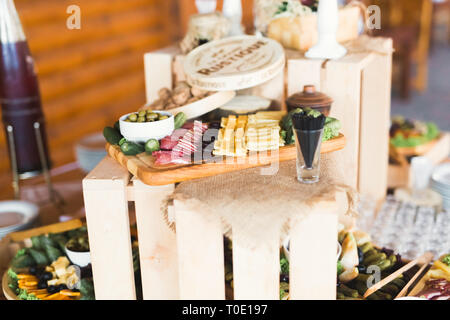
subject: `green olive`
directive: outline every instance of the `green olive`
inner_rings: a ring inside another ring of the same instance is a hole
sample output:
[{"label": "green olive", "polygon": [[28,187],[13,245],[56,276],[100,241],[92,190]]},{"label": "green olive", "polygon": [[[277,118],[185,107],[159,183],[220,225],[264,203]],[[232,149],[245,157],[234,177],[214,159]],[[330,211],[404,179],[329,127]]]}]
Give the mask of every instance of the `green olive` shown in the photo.
[{"label": "green olive", "polygon": [[146,118],[144,117],[140,117],[142,116],[138,117],[137,122],[146,122]]},{"label": "green olive", "polygon": [[160,116],[159,119],[160,120],[168,119],[169,117],[164,115],[162,116]]},{"label": "green olive", "polygon": [[136,114],[134,113],[133,113],[129,115],[128,118],[130,121],[135,122],[137,119],[138,118]]},{"label": "green olive", "polygon": [[151,112],[153,113],[148,113],[146,116],[147,120],[154,120],[158,119],[159,115],[157,113]]},{"label": "green olive", "polygon": [[153,112],[152,109],[147,109],[146,112],[148,114]]},{"label": "green olive", "polygon": [[147,112],[145,111],[147,110],[142,110],[138,112],[138,116],[141,117],[145,117]]}]

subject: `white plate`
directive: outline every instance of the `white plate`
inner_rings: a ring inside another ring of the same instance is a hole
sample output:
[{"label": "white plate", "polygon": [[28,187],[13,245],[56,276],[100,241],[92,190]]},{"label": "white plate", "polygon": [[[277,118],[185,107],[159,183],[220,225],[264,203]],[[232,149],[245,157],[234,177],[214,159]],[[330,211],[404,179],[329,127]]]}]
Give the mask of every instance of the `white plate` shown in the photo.
[{"label": "white plate", "polygon": [[[0,227],[0,235],[3,236],[11,232],[22,229],[33,222],[37,218],[39,211],[38,206],[30,202],[22,201],[10,200],[12,201],[0,201],[0,223],[5,225],[4,227]],[[6,216],[9,212],[13,212],[18,214],[18,216]]]},{"label": "white plate", "polygon": [[220,91],[222,92],[217,92],[200,100],[194,102],[183,106],[167,110],[165,110],[169,112],[174,115],[182,111],[187,117],[187,119],[192,119],[201,116],[222,106],[231,100],[235,97],[236,93],[235,91]]}]

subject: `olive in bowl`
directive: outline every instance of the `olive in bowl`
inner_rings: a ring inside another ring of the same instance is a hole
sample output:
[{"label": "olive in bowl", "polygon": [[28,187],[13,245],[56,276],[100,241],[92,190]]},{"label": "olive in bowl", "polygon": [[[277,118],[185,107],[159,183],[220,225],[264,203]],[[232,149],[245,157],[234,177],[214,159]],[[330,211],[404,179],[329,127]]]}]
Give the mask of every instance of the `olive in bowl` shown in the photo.
[{"label": "olive in bowl", "polygon": [[159,140],[171,134],[174,130],[175,125],[174,122],[174,117],[171,113],[163,111],[142,110],[140,111],[124,115],[119,120],[121,134],[129,141],[137,143],[144,143],[150,139],[154,139]]},{"label": "olive in bowl", "polygon": [[78,237],[72,238],[66,243],[65,250],[67,255],[70,261],[76,265],[80,267],[84,267],[90,264],[91,260],[90,257],[89,244],[87,236],[82,236]]}]

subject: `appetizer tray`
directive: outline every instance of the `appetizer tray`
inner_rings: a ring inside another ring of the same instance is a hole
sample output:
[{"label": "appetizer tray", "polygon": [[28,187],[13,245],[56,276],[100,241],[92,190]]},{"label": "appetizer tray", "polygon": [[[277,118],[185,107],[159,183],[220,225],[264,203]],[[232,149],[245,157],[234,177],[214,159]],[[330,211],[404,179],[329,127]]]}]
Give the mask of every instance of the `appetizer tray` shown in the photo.
[{"label": "appetizer tray", "polygon": [[428,279],[425,277],[426,273],[427,272],[423,272],[422,275],[419,280],[415,285],[411,291],[409,292],[408,297],[416,297],[425,287]]},{"label": "appetizer tray", "polygon": [[395,147],[391,145],[389,146],[394,149],[396,154],[402,156],[408,157],[409,156],[423,155],[429,151],[442,139],[444,135],[441,133],[438,137],[433,140],[432,140],[427,143],[414,147]]},{"label": "appetizer tray", "polygon": [[[121,152],[119,147],[106,143],[106,149],[108,154],[132,174],[148,185],[164,185],[226,173],[251,168],[269,165],[277,161],[282,162],[296,159],[296,149],[295,145],[286,146],[279,148],[278,152],[271,152],[254,154],[243,157],[226,158],[224,162],[189,164],[172,164],[160,166],[155,165],[155,160],[153,156],[145,153],[139,154],[135,156],[126,156]],[[337,137],[322,143],[321,154],[328,153],[340,150],[344,148],[346,144],[345,135],[341,134]]]}]

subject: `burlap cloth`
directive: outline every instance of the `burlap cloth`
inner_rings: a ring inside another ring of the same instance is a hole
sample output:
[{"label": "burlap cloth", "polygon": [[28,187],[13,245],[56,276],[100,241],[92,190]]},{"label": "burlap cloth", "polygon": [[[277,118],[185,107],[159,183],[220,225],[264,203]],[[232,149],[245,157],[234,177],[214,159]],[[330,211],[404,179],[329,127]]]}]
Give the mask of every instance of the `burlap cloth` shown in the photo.
[{"label": "burlap cloth", "polygon": [[[261,168],[254,168],[181,183],[176,188],[174,192],[167,200],[163,209],[166,220],[174,231],[176,230],[175,222],[169,220],[167,216],[167,206],[173,204],[174,200],[182,204],[183,208],[201,213],[207,219],[214,217],[219,218],[222,223],[223,231],[226,236],[232,238],[232,230],[244,236],[244,242],[250,247],[260,245],[267,239],[273,239],[269,235],[277,234],[281,241],[288,234],[292,219],[298,219],[309,213],[311,206],[321,201],[334,201],[338,193],[345,202],[344,214],[356,215],[355,208],[357,200],[357,194],[352,188],[342,185],[341,181],[344,174],[340,159],[341,151],[322,155],[321,162],[321,177],[318,183],[309,185],[300,183],[296,180],[296,168],[295,161],[290,161],[279,163],[279,171],[274,175],[262,175]],[[348,197],[342,197],[344,193]]]}]

